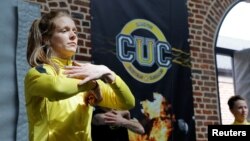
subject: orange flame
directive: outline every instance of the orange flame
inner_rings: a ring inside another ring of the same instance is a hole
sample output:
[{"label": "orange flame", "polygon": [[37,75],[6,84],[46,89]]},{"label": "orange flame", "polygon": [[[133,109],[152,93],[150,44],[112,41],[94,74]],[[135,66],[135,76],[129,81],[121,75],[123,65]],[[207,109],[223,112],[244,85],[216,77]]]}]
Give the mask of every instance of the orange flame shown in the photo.
[{"label": "orange flame", "polygon": [[151,128],[149,131],[142,135],[137,134],[131,131],[129,131],[129,140],[132,141],[168,141],[173,129],[171,122],[174,117],[175,116],[171,117],[171,113],[166,113],[166,112],[170,107],[171,109],[171,105],[167,103],[166,99],[160,94],[158,93],[153,93],[154,99],[153,103],[147,100],[141,102],[143,109],[141,110],[148,119],[147,125],[149,122],[153,123]]}]

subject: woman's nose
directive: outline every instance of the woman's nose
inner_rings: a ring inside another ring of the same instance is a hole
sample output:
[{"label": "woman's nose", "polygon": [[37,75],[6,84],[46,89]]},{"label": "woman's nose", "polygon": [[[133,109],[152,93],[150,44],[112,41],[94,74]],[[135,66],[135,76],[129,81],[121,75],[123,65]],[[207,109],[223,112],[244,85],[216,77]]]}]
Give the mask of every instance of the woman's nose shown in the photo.
[{"label": "woman's nose", "polygon": [[77,38],[77,34],[73,31],[71,31],[70,34],[70,39],[74,39]]},{"label": "woman's nose", "polygon": [[248,109],[247,108],[243,108],[243,112],[246,113],[248,112]]}]

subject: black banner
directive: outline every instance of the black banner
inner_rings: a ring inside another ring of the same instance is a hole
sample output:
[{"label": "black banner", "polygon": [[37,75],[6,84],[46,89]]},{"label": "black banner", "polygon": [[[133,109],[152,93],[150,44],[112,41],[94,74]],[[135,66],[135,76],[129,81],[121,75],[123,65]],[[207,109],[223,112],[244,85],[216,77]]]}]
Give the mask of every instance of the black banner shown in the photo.
[{"label": "black banner", "polygon": [[188,29],[186,0],[109,0],[105,1],[91,0],[91,18],[92,16],[91,27],[92,53],[93,63],[106,65],[122,77],[124,81],[128,84],[136,98],[136,107],[130,111],[133,117],[137,118],[144,126],[146,132],[143,136],[129,132],[130,141],[165,141],[169,140],[176,141],[195,141],[195,132],[192,91],[191,70],[188,40]]}]

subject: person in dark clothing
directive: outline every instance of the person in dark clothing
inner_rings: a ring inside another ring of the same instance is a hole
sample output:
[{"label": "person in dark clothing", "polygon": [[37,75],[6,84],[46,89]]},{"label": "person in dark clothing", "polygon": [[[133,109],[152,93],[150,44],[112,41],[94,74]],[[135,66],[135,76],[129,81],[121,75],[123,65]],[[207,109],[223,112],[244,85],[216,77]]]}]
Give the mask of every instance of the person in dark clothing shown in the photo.
[{"label": "person in dark clothing", "polygon": [[129,141],[128,132],[128,130],[140,134],[144,134],[144,129],[142,125],[136,119],[132,119],[130,116],[130,112],[127,110],[123,111],[115,110],[111,110],[106,108],[96,107],[96,108],[93,113],[92,124],[92,129],[91,133],[92,137],[92,141],[101,141],[105,140],[110,141]]}]

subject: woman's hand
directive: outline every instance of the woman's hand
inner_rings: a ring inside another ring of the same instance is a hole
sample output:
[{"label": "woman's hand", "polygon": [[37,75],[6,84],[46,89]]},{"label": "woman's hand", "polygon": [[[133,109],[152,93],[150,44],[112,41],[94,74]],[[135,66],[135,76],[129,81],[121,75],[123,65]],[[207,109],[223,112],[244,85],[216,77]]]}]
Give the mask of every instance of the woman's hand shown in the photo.
[{"label": "woman's hand", "polygon": [[84,102],[87,104],[92,105],[90,106],[95,106],[100,102],[102,101],[102,96],[100,97],[96,95],[96,94],[91,91],[88,91],[85,96],[84,98]]},{"label": "woman's hand", "polygon": [[109,111],[103,114],[105,115],[104,118],[104,123],[108,125],[115,126],[121,126],[127,122],[127,119],[122,116],[120,112],[116,112],[112,110],[113,111]]},{"label": "woman's hand", "polygon": [[96,84],[95,88],[87,92],[84,98],[84,102],[87,104],[91,104],[89,105],[94,106],[96,105],[103,100],[103,99],[99,86],[97,82],[95,82],[95,86]]},{"label": "woman's hand", "polygon": [[79,85],[85,84],[87,82],[92,80],[103,79],[105,82],[110,83],[114,82],[115,78],[115,75],[113,71],[112,71],[107,67],[103,65],[96,65],[88,63],[84,64],[79,63],[74,61],[73,64],[75,66],[65,66],[65,68],[64,75],[65,73],[68,77],[73,78],[81,79],[83,81],[80,81]]},{"label": "woman's hand", "polygon": [[120,111],[117,110],[113,110],[113,112],[120,115],[125,118],[129,120],[130,118],[130,112],[128,110]]}]

